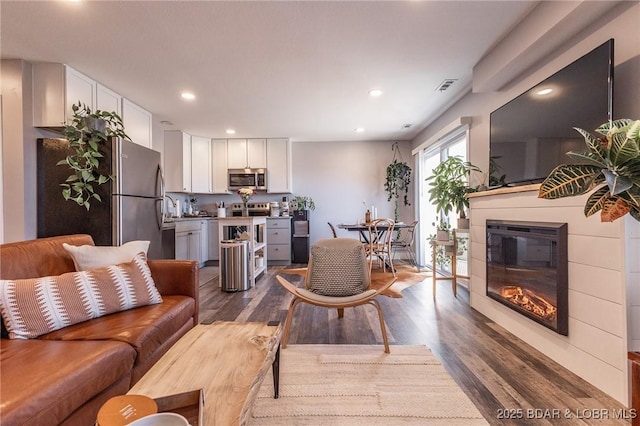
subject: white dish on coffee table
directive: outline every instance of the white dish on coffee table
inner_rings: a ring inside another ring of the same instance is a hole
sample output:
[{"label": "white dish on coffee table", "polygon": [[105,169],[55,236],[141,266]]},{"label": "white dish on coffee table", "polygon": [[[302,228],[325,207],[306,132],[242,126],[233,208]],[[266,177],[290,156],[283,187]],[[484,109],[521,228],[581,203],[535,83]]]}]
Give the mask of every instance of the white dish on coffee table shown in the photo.
[{"label": "white dish on coffee table", "polygon": [[189,422],[184,417],[180,415],[175,413],[166,412],[164,413],[159,413],[146,416],[135,421],[129,424],[128,426],[190,426]]}]

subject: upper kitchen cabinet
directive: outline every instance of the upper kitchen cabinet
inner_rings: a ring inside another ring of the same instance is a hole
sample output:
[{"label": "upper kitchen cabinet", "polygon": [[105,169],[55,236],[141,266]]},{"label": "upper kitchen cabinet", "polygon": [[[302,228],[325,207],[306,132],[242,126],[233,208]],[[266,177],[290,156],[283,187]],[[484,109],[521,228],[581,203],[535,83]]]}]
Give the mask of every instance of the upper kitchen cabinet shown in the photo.
[{"label": "upper kitchen cabinet", "polygon": [[80,102],[87,105],[92,110],[96,109],[96,93],[97,83],[83,74],[63,64],[55,63],[33,63],[33,126],[38,127],[49,128],[58,131],[66,124],[70,122],[73,115],[72,105]]},{"label": "upper kitchen cabinet", "polygon": [[191,192],[192,187],[191,174],[191,136],[180,131],[164,131],[164,173],[166,184],[166,192]]},{"label": "upper kitchen cabinet", "polygon": [[146,110],[125,98],[122,98],[122,117],[125,131],[131,141],[140,145],[150,148],[152,148],[152,115]]},{"label": "upper kitchen cabinet", "polygon": [[229,139],[227,142],[227,168],[231,169],[254,168],[266,168],[267,158],[266,139]]},{"label": "upper kitchen cabinet", "polygon": [[227,171],[228,167],[227,162],[227,139],[211,139],[211,168],[212,188],[212,192],[217,193],[228,193],[228,175]]},{"label": "upper kitchen cabinet", "polygon": [[122,98],[120,95],[106,87],[98,83],[96,85],[96,108],[97,110],[114,112],[120,116],[122,116]]},{"label": "upper kitchen cabinet", "polygon": [[194,193],[212,193],[211,163],[211,139],[203,137],[191,136],[191,182],[192,186],[191,191]]},{"label": "upper kitchen cabinet", "polygon": [[292,193],[292,167],[291,144],[291,140],[283,137],[278,139],[267,139],[266,163],[267,175],[267,191],[270,193]]}]

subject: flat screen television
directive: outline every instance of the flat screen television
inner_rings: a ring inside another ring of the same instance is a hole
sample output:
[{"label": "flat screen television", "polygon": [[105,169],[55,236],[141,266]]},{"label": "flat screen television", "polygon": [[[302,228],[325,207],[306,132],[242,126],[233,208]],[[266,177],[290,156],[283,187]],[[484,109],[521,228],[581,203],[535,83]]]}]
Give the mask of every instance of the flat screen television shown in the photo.
[{"label": "flat screen television", "polygon": [[583,137],[572,128],[577,127],[593,132],[598,126],[610,120],[613,116],[613,64],[614,40],[610,39],[503,106],[492,112],[490,116],[490,153],[491,161],[489,185],[493,187],[530,184],[542,182],[553,168],[570,160],[565,154],[569,151],[584,152],[586,148]]}]

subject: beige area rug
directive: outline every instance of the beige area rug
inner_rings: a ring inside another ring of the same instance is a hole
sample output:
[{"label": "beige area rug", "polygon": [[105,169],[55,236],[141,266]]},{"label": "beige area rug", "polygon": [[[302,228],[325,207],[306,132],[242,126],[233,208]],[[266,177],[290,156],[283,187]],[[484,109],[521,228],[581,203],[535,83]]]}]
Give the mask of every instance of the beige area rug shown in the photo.
[{"label": "beige area rug", "polygon": [[385,354],[381,345],[290,345],[281,351],[280,366],[280,399],[273,399],[273,383],[271,373],[266,376],[259,392],[249,424],[254,425],[416,425],[488,425],[481,414],[426,346],[391,346],[391,354]]}]

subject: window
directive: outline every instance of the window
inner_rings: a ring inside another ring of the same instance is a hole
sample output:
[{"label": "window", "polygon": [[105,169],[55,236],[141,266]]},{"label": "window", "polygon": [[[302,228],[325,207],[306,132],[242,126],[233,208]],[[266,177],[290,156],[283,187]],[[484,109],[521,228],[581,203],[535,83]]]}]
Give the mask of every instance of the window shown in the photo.
[{"label": "window", "polygon": [[[452,156],[458,156],[467,162],[468,126],[460,126],[454,131],[450,133],[432,145],[419,152],[419,196],[418,205],[420,225],[418,231],[419,241],[424,243],[419,246],[419,263],[423,265],[431,265],[431,249],[428,243],[429,236],[436,233],[435,221],[438,213],[429,200],[429,186],[425,179],[431,175],[431,171],[441,162]],[[467,249],[458,259],[458,274],[467,275]],[[455,228],[457,221],[457,214],[454,210],[448,214],[449,223]],[[450,265],[437,265],[443,269],[450,271]],[[462,246],[468,249],[468,241],[463,241]]]}]

